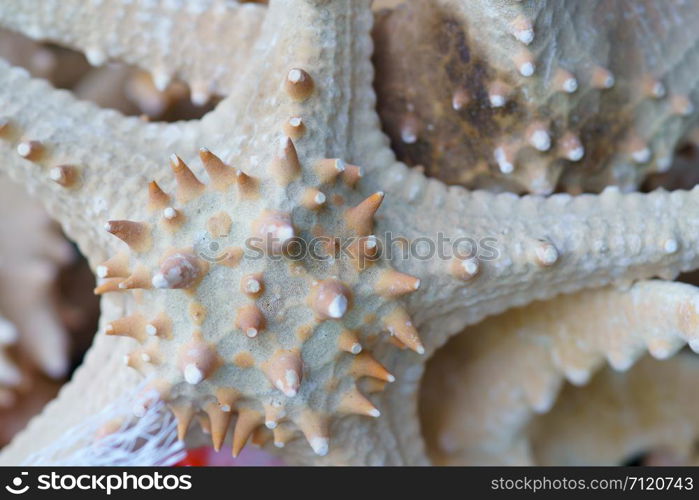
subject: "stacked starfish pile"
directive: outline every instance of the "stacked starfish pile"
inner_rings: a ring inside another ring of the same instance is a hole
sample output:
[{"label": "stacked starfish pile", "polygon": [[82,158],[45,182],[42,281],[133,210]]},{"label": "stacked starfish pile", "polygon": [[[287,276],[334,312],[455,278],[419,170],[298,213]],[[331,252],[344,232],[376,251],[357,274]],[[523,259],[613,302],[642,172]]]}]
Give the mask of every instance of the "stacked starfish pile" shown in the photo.
[{"label": "stacked starfish pile", "polygon": [[[99,279],[103,315],[95,341],[83,364],[57,398],[0,455],[2,463],[17,463],[140,383],[142,373],[177,418],[180,436],[194,447],[207,433],[216,449],[230,438],[234,455],[250,440],[264,446],[276,445],[287,462],[337,464],[514,463],[613,463],[645,451],[691,461],[699,414],[685,397],[698,363],[682,346],[699,344],[698,294],[693,286],[665,281],[699,267],[699,190],[621,194],[636,188],[654,164],[663,170],[675,144],[693,126],[694,58],[692,33],[674,31],[659,44],[648,37],[698,13],[690,4],[669,2],[654,10],[639,0],[633,10],[605,11],[607,3],[545,2],[412,2],[386,15],[375,29],[379,106],[373,89],[371,1],[273,0],[269,5],[203,0],[137,3],[30,0],[0,4],[0,24],[36,39],[47,39],[82,50],[93,65],[117,58],[150,70],[161,89],[174,77],[189,83],[197,103],[216,93],[226,97],[200,121],[149,123],[83,102],[4,63],[0,64],[1,168],[40,198],[89,260]],[[445,181],[398,162],[380,126],[378,107],[398,152]],[[400,62],[394,51],[409,43],[425,49],[412,65]],[[536,193],[523,196],[445,185],[456,180],[476,188],[485,175],[483,186]],[[425,376],[425,363],[451,337],[460,333],[451,350],[436,354]],[[633,38],[613,31],[626,15]],[[623,56],[602,48],[617,47],[617,36],[625,42]],[[433,70],[435,52],[441,54],[442,74]],[[103,19],[119,20],[107,31],[98,25]],[[563,388],[564,378],[585,389]],[[606,361],[623,376],[604,370]],[[474,243],[467,253],[457,243]],[[615,432],[623,418],[625,433]]]}]

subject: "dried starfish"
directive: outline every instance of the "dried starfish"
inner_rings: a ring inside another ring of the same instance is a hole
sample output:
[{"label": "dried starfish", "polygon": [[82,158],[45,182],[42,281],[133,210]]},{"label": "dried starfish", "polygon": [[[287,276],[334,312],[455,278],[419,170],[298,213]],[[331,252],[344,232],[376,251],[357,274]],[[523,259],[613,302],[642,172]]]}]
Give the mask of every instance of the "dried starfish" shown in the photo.
[{"label": "dried starfish", "polygon": [[696,23],[699,12],[696,3],[680,1],[635,1],[495,2],[488,0],[413,0],[381,16],[375,28],[378,106],[385,128],[400,159],[412,165],[423,165],[429,174],[451,184],[547,194],[558,188],[572,193],[599,191],[607,185],[617,185],[626,190],[637,188],[647,174],[669,169],[675,144],[697,120],[694,103],[699,82],[691,69],[697,65],[696,34],[680,27]]},{"label": "dried starfish", "polygon": [[19,186],[3,175],[0,179],[0,252],[0,309],[8,320],[12,322],[19,332],[18,341],[21,350],[45,373],[55,379],[65,376],[69,363],[68,354],[69,342],[68,335],[59,318],[54,295],[57,275],[60,267],[67,264],[73,257],[73,249],[56,229],[46,212],[37,202],[26,195]]},{"label": "dried starfish", "polygon": [[[627,290],[608,288],[562,296],[546,302],[538,302],[487,320],[464,331],[433,359],[424,380],[422,409],[428,447],[436,463],[461,464],[515,464],[614,463],[648,449],[689,445],[698,437],[696,412],[692,413],[691,381],[699,366],[697,359],[679,361],[667,368],[645,360],[638,369],[629,370],[646,351],[659,360],[670,358],[687,343],[699,352],[699,288],[680,283],[648,281],[636,283]],[[586,389],[568,388],[558,396],[565,379],[575,385],[585,385],[606,362],[619,371],[630,371],[623,376],[599,375]],[[571,418],[570,411],[585,396],[586,411],[565,429]],[[617,421],[622,418],[627,433],[618,433]],[[588,439],[588,446],[570,442],[574,439]],[[540,417],[531,428],[536,413],[549,413]],[[560,409],[557,396],[564,401]],[[636,414],[638,422],[629,420]]]},{"label": "dried starfish", "polygon": [[596,375],[585,388],[566,386],[561,393],[553,410],[534,421],[527,433],[532,444],[532,453],[537,463],[544,465],[616,465],[639,456],[647,455],[647,460],[660,460],[659,454],[674,456],[677,465],[695,460],[699,423],[696,393],[696,381],[699,374],[699,360],[696,355],[683,352],[666,361],[660,361],[646,357],[633,366],[628,372],[620,374],[607,369]]},{"label": "dried starfish", "polygon": [[[370,63],[372,14],[369,1],[278,0],[265,7],[237,4],[199,13],[198,21],[208,27],[239,18],[253,9],[261,17],[257,42],[245,55],[245,65],[225,66],[220,75],[198,51],[219,40],[214,29],[205,30],[212,40],[201,40],[175,20],[167,47],[191,47],[158,60],[164,74],[214,82],[208,87],[230,95],[200,121],[166,125],[145,123],[78,101],[4,64],[0,65],[0,104],[8,120],[0,145],[3,167],[45,203],[104,279],[101,328],[86,361],[56,400],[0,456],[4,463],[16,462],[61,433],[55,422],[71,426],[137,384],[139,376],[121,360],[155,376],[163,399],[172,405],[185,430],[192,413],[202,414],[217,447],[226,435],[233,412],[237,414],[232,444],[236,453],[251,433],[266,424],[288,460],[306,463],[427,464],[416,411],[418,386],[425,357],[466,326],[519,305],[614,282],[660,275],[669,277],[698,266],[699,191],[622,195],[612,188],[597,196],[518,197],[450,188],[396,162],[378,123]],[[159,39],[148,36],[112,50],[91,16],[82,24],[69,17],[75,2],[40,2],[44,18],[32,18],[38,2],[0,5],[0,21],[37,37],[51,37],[95,54],[122,55],[134,62],[149,62],[150,54],[162,54]],[[314,236],[334,236],[352,244],[354,259],[341,251],[333,261],[289,259],[292,235],[308,243]],[[420,242],[444,239],[469,237],[478,243],[478,254],[425,258]],[[404,237],[415,246],[405,259],[383,255],[366,267],[358,256],[370,259],[388,233]],[[104,0],[99,9],[145,22],[172,17],[172,9],[148,10],[138,17],[138,5]],[[240,258],[247,239],[255,237],[261,250],[257,259]],[[358,377],[361,390],[372,395],[371,403],[354,387]],[[171,153],[171,164],[172,174],[160,166]],[[294,438],[300,428],[310,443]],[[210,254],[213,242],[226,251]],[[200,147],[202,163],[193,161]]]}]

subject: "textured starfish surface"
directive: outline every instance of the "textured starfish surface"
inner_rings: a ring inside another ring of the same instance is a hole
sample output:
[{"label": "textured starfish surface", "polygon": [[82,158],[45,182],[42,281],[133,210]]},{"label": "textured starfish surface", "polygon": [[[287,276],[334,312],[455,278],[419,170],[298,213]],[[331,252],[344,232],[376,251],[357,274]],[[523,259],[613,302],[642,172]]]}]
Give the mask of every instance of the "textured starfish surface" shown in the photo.
[{"label": "textured starfish surface", "polygon": [[[422,391],[422,413],[428,448],[437,464],[564,464],[621,463],[627,458],[656,449],[671,449],[680,454],[689,452],[699,433],[692,380],[699,368],[699,359],[687,353],[675,354],[686,344],[699,351],[699,289],[690,285],[657,281],[640,281],[624,291],[610,287],[601,290],[585,291],[516,309],[467,329],[431,360]],[[607,362],[617,373],[601,370]],[[637,361],[648,352],[655,360],[647,357]],[[570,384],[561,391],[566,379]]]},{"label": "textured starfish surface", "polygon": [[[0,455],[2,463],[15,463],[137,384],[144,372],[177,416],[182,436],[196,416],[217,447],[231,434],[234,455],[252,435],[257,443],[274,442],[290,462],[346,464],[428,464],[417,413],[418,389],[426,357],[467,326],[517,306],[585,289],[656,276],[667,278],[699,266],[699,190],[625,194],[610,188],[599,195],[522,197],[449,187],[397,162],[380,127],[372,86],[370,1],[278,0],[267,6],[195,1],[176,11],[176,2],[152,3],[145,11],[135,3],[103,0],[83,23],[75,23],[77,1],[4,3],[0,7],[0,23],[38,38],[47,38],[83,49],[94,64],[113,56],[157,69],[156,83],[177,74],[202,97],[212,91],[228,96],[202,120],[170,124],[148,123],[95,107],[5,64],[0,64],[0,102],[4,115],[0,143],[1,167],[43,201],[84,253],[102,281],[96,290],[103,295],[100,329],[85,362],[53,403]],[[107,13],[131,31],[110,35],[93,24]],[[408,244],[406,253],[388,243],[389,234]],[[156,30],[148,21],[169,19]],[[448,246],[429,256],[432,244]],[[303,245],[316,251],[297,255]],[[192,443],[201,435],[189,429]],[[243,22],[243,30],[228,29]]]},{"label": "textured starfish surface", "polygon": [[380,115],[399,158],[411,165],[422,165],[430,175],[463,186],[547,194],[557,189],[573,193],[597,191],[614,184],[626,190],[635,189],[648,173],[669,169],[675,144],[697,120],[694,110],[698,80],[691,70],[696,64],[696,33],[678,27],[683,23],[695,23],[699,10],[694,2],[605,1],[493,2],[488,0],[468,2],[412,0],[381,16],[375,29],[377,81]]}]

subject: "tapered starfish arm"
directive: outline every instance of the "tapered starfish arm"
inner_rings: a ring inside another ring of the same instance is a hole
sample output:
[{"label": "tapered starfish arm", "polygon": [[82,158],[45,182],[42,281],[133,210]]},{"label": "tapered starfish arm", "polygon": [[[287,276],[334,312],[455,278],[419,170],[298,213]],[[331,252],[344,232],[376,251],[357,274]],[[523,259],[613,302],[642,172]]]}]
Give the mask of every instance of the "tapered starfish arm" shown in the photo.
[{"label": "tapered starfish arm", "polygon": [[585,384],[606,361],[617,370],[627,370],[646,352],[659,359],[670,357],[687,343],[696,349],[699,341],[699,289],[690,285],[672,282],[647,281],[637,283],[626,290],[611,288],[561,296],[547,302],[537,302],[524,308],[512,310],[467,329],[435,357],[423,382],[422,411],[432,417],[425,433],[431,454],[437,462],[481,464],[500,463],[527,464],[533,461],[526,428],[536,414],[548,412],[555,404],[557,395],[565,379],[576,385]]},{"label": "tapered starfish arm", "polygon": [[[101,325],[94,343],[81,366],[74,374],[70,382],[62,388],[57,398],[46,406],[40,415],[33,419],[27,427],[8,445],[0,452],[0,463],[7,465],[16,465],[21,463],[30,455],[55,442],[69,428],[80,423],[84,419],[98,412],[121,395],[136,387],[141,381],[137,374],[124,365],[123,358],[128,352],[129,346],[125,339],[117,339],[104,335],[104,326],[111,319],[123,314],[124,308],[123,302],[109,297],[103,299]],[[66,454],[74,450],[66,449]]]},{"label": "tapered starfish arm", "polygon": [[[394,264],[402,271],[422,278],[421,289],[410,297],[410,303],[420,310],[415,319],[420,326],[438,318],[452,322],[440,334],[441,338],[485,317],[539,299],[545,300],[562,293],[655,276],[670,277],[699,266],[697,247],[699,243],[699,190],[666,192],[661,190],[646,194],[621,194],[617,189],[609,189],[599,195],[555,195],[548,198],[490,194],[485,192],[467,192],[459,188],[447,189],[439,183],[424,179],[420,174],[388,169],[378,178],[389,193],[397,193],[398,202],[388,194],[378,227],[378,234],[393,232],[393,239],[402,236],[415,243],[406,258],[398,252],[393,253]],[[433,249],[433,256],[425,258],[425,248],[418,245],[418,241],[438,247],[442,241],[442,257]],[[455,248],[461,251],[461,259],[455,257]]]},{"label": "tapered starfish arm", "polygon": [[627,372],[620,374],[607,369],[595,376],[588,386],[581,388],[566,386],[560,395],[553,410],[535,420],[528,433],[533,455],[538,465],[619,465],[641,457],[645,465],[659,465],[653,461],[666,456],[677,465],[692,465],[691,461],[696,459],[696,440],[699,433],[699,400],[696,396],[696,381],[699,376],[699,358],[695,355],[683,352],[663,362],[649,358],[642,359]]},{"label": "tapered starfish arm", "polygon": [[[191,84],[194,100],[205,101],[209,94],[228,94],[240,68],[247,61],[258,34],[266,10],[264,6],[217,0],[198,0],[183,2],[125,2],[121,0],[109,0],[90,4],[89,9],[82,0],[55,1],[30,0],[3,2],[0,6],[0,25],[20,32],[34,39],[53,41],[83,51],[91,63],[99,65],[110,59],[118,59],[153,72],[156,85],[163,90],[172,77],[178,77]],[[108,27],[99,24],[109,23]]]},{"label": "tapered starfish arm", "polygon": [[45,81],[30,78],[24,70],[12,68],[0,60],[0,105],[2,112],[0,127],[0,154],[3,158],[0,168],[23,185],[48,208],[50,214],[61,223],[67,234],[78,243],[85,255],[93,262],[104,258],[112,242],[103,229],[108,210],[113,215],[114,204],[125,209],[130,205],[133,192],[155,177],[164,159],[163,154],[172,143],[191,135],[193,127],[185,123],[168,125],[148,124],[134,118],[126,118],[111,110],[101,110],[94,105],[76,100],[67,92],[52,89]]}]

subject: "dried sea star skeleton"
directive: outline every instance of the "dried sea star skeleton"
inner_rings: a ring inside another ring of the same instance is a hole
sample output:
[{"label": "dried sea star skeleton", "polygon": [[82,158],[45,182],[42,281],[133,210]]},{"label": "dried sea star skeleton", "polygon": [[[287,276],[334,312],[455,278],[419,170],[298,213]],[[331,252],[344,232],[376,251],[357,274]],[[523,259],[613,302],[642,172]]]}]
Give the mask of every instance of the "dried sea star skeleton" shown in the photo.
[{"label": "dried sea star skeleton", "polygon": [[[611,189],[598,196],[553,196],[548,199],[470,192],[429,180],[396,162],[375,114],[370,60],[372,15],[368,1],[280,0],[269,5],[256,45],[244,69],[237,68],[229,97],[201,121],[168,125],[147,124],[79,102],[2,64],[0,68],[0,100],[10,122],[0,145],[4,168],[42,199],[95,266],[121,249],[101,229],[108,218],[145,218],[145,183],[153,178],[170,193],[173,183],[159,166],[167,153],[178,152],[201,179],[207,176],[190,160],[203,145],[267,187],[279,182],[266,167],[278,154],[277,145],[291,116],[302,116],[307,133],[295,140],[300,172],[288,194],[317,178],[313,166],[321,159],[338,157],[365,167],[356,193],[337,188],[354,203],[378,190],[390,193],[378,214],[374,234],[392,231],[410,239],[448,237],[496,238],[498,259],[462,262],[457,259],[395,259],[394,266],[421,279],[421,287],[407,303],[428,355],[465,326],[518,305],[616,281],[659,275],[668,276],[699,266],[697,252],[699,191],[623,195]],[[417,420],[417,390],[424,357],[398,350],[380,336],[371,351],[395,375],[396,383],[371,399],[383,414],[380,418],[346,417],[333,419],[329,454],[324,458],[313,457],[307,443],[291,441],[284,450],[286,458],[307,463],[419,464],[427,462]],[[103,316],[95,343],[82,367],[56,400],[1,454],[3,463],[16,462],[60,433],[54,422],[76,423],[137,383],[137,375],[122,365],[122,358],[133,344],[131,339],[116,340],[103,334],[109,321],[134,310],[129,295],[103,298]],[[47,171],[59,164],[73,165],[77,180],[68,188],[51,180]],[[302,68],[315,84],[307,99],[295,102],[294,84],[300,81],[291,68]],[[275,196],[258,202],[254,209],[295,209],[300,200],[281,197]],[[382,327],[369,321],[359,332],[362,342]],[[221,304],[207,313],[219,315],[227,305]],[[353,309],[360,312],[369,304],[358,300]],[[6,12],[0,19],[6,25],[13,12]],[[340,216],[331,204],[330,215]],[[293,224],[304,222],[295,215]]]},{"label": "dried sea star skeleton", "polygon": [[[588,290],[511,310],[467,329],[432,361],[433,365],[424,380],[422,409],[431,418],[423,422],[430,448],[437,463],[481,465],[494,464],[527,465],[543,459],[546,463],[593,463],[592,449],[600,449],[599,459],[610,464],[651,448],[668,448],[684,451],[699,431],[697,423],[691,419],[691,403],[683,406],[681,394],[659,388],[675,386],[662,378],[685,366],[691,375],[698,365],[696,356],[666,368],[664,364],[641,362],[645,366],[637,371],[634,366],[647,352],[660,361],[672,358],[686,344],[699,351],[699,289],[687,284],[652,280],[639,282],[626,289],[607,288]],[[607,363],[625,377],[600,375],[602,380],[617,380],[625,385],[619,389],[595,379],[590,388],[566,390],[570,400],[559,410],[557,399],[565,381],[584,387]],[[592,411],[581,412],[577,424],[565,425],[571,420],[572,404],[588,396]],[[577,455],[581,443],[565,448],[583,424],[598,430],[579,433],[587,440],[599,435]],[[659,370],[654,385],[658,392],[638,393],[651,369]],[[618,419],[633,415],[637,410],[638,420],[629,419],[624,427],[627,432],[614,434]],[[682,432],[662,433],[662,427],[672,420],[676,409],[675,421]],[[547,434],[553,424],[558,425],[558,432]],[[557,434],[568,435],[560,442],[555,438]],[[592,409],[604,410],[605,419]],[[469,408],[468,419],[464,420],[464,408]],[[537,446],[547,449],[537,456]],[[632,408],[623,407],[624,399]]]}]

